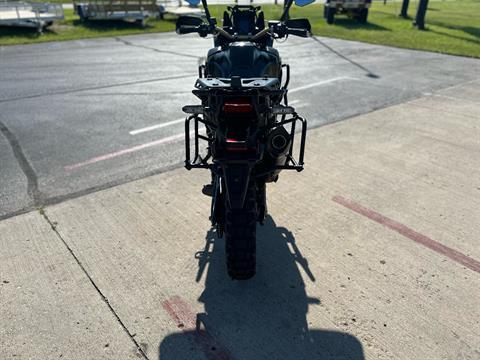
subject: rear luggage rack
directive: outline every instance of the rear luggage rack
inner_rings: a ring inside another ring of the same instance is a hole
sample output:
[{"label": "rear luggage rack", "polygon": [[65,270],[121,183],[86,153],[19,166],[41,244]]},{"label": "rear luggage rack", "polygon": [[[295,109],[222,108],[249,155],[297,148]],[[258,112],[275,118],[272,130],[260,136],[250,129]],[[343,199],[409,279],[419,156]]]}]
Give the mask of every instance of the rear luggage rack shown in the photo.
[{"label": "rear luggage rack", "polygon": [[231,78],[198,78],[195,84],[195,88],[203,90],[208,89],[216,89],[223,88],[238,89],[242,88],[253,89],[279,89],[280,84],[278,78],[247,78],[233,77]]}]

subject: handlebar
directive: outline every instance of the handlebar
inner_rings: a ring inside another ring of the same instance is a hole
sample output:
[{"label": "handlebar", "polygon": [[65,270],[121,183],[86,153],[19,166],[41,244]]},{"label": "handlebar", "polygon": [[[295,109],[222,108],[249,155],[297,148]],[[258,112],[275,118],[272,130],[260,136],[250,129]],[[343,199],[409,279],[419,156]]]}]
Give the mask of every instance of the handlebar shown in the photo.
[{"label": "handlebar", "polygon": [[233,35],[221,28],[216,26],[211,30],[207,24],[197,26],[193,26],[183,25],[177,28],[177,33],[180,34],[199,33],[203,37],[210,33],[220,35],[231,41],[242,40],[253,41],[257,41],[266,36],[275,34],[280,38],[284,37],[287,35],[293,35],[301,37],[308,37],[311,33],[306,29],[292,28],[288,28],[283,24],[270,28],[266,28],[262,30],[256,34],[252,36],[243,36]]},{"label": "handlebar", "polygon": [[251,41],[254,41],[260,39],[265,36],[269,34],[270,34],[270,29],[266,28],[264,29],[255,35],[251,38]]},{"label": "handlebar", "polygon": [[179,27],[176,32],[179,34],[185,34],[194,33],[198,33],[199,31],[199,27],[193,26],[189,26],[183,25]]},{"label": "handlebar", "polygon": [[232,40],[236,40],[236,37],[232,35],[226,31],[221,28],[217,27],[215,27],[215,31],[219,34],[228,39],[234,41]]},{"label": "handlebar", "polygon": [[310,33],[307,29],[301,29],[291,28],[287,28],[286,30],[287,34],[293,35],[301,37],[309,37]]}]

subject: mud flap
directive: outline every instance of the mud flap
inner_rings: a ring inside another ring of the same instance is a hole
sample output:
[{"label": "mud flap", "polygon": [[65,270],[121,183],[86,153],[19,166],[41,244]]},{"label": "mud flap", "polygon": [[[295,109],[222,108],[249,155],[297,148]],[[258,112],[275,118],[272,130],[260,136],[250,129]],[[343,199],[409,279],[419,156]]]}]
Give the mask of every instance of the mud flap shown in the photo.
[{"label": "mud flap", "polygon": [[220,176],[216,175],[213,181],[213,189],[211,207],[211,215],[210,219],[212,223],[212,226],[219,225],[223,226],[224,222],[224,211],[225,213],[224,205],[225,207],[224,200],[224,191],[221,191],[221,180]]},{"label": "mud flap", "polygon": [[229,164],[223,166],[223,172],[225,179],[227,198],[229,202],[231,209],[239,209],[243,208],[244,203],[249,181],[250,179],[250,174],[253,164],[247,163],[240,164]]}]

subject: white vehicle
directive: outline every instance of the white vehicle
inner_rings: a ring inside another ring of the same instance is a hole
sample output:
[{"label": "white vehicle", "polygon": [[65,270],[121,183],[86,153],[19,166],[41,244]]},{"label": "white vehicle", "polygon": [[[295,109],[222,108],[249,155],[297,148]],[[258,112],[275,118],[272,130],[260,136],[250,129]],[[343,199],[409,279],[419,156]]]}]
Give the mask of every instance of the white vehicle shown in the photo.
[{"label": "white vehicle", "polygon": [[43,29],[53,24],[54,20],[60,20],[64,19],[64,12],[61,4],[37,3],[31,3],[16,1],[0,1],[0,26],[21,27],[27,27],[37,29],[38,32],[42,32]]},{"label": "white vehicle", "polygon": [[366,23],[368,15],[368,10],[371,5],[371,0],[325,0],[324,9],[324,16],[328,24],[333,24],[334,20],[336,14],[345,14],[349,17],[355,19],[361,23]]},{"label": "white vehicle", "polygon": [[165,14],[169,14],[177,16],[190,15],[198,15],[203,16],[205,12],[198,7],[200,0],[159,0],[157,2],[159,13],[160,18],[164,19],[163,18]]},{"label": "white vehicle", "polygon": [[145,26],[147,18],[151,16],[155,16],[158,12],[157,6],[155,0],[87,0],[89,1],[78,3],[74,1],[74,10],[76,14],[78,14],[81,20],[121,20],[129,22],[135,22]]}]

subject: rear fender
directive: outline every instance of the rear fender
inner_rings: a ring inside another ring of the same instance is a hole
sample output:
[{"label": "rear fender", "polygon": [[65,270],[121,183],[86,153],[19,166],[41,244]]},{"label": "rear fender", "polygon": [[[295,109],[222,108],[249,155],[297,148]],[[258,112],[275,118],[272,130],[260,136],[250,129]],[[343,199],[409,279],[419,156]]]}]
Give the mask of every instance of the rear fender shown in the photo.
[{"label": "rear fender", "polygon": [[244,203],[252,169],[253,163],[247,162],[249,163],[243,163],[223,164],[222,167],[225,181],[227,200],[229,202],[231,209],[239,209],[243,208]]}]

